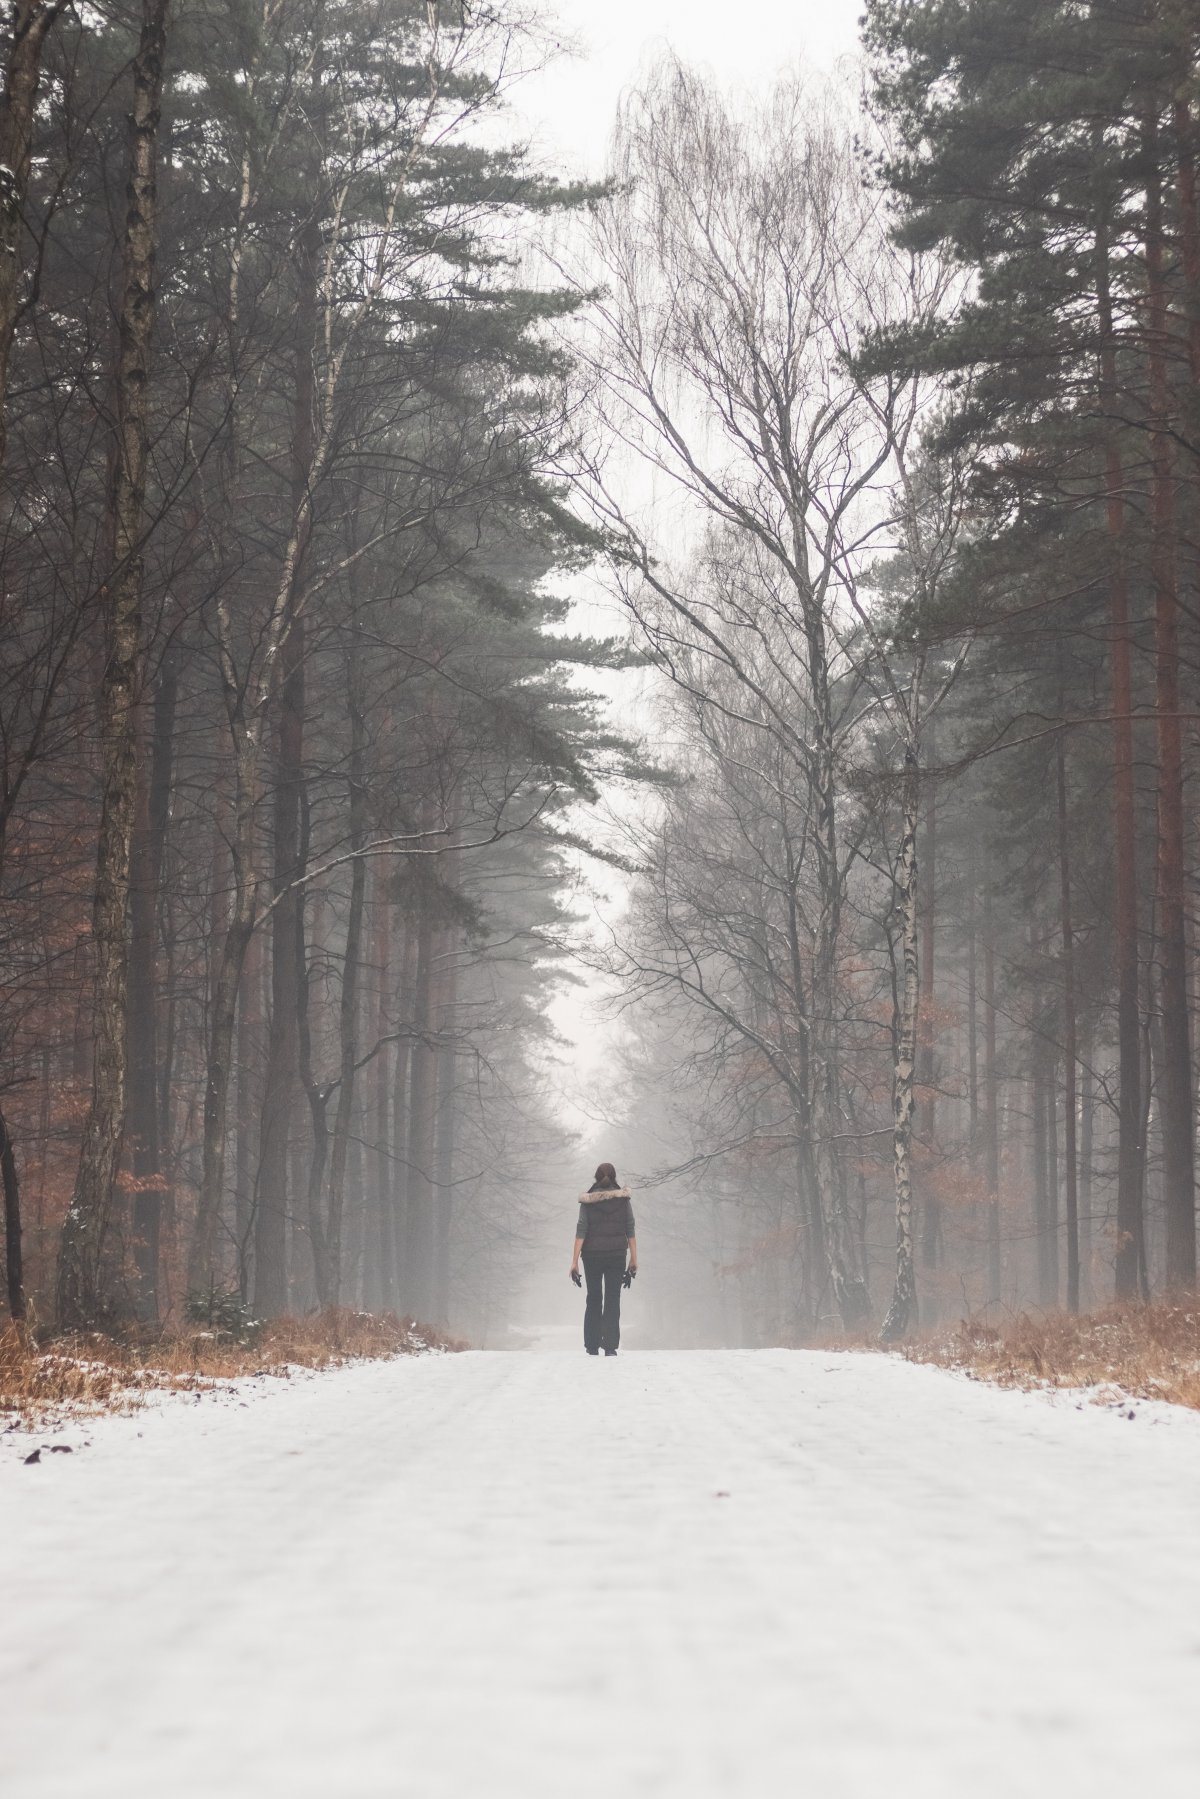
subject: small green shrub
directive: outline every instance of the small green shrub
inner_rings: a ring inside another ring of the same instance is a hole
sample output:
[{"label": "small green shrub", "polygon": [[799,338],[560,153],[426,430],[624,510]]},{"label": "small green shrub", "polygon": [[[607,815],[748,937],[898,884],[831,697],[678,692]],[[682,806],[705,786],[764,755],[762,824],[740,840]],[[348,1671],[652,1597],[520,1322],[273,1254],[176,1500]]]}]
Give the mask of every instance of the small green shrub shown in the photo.
[{"label": "small green shrub", "polygon": [[247,1303],[236,1289],[225,1291],[211,1289],[206,1291],[188,1293],[185,1302],[185,1315],[189,1323],[209,1330],[223,1339],[240,1344],[251,1344],[257,1341],[263,1329],[263,1322],[254,1317]]}]

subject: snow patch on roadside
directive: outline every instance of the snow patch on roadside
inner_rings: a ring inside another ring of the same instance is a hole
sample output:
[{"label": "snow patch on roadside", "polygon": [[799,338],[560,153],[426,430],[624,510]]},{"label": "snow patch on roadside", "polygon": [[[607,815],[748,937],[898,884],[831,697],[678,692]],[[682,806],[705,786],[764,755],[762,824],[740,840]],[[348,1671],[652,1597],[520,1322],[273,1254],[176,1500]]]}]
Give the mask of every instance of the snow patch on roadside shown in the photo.
[{"label": "snow patch on roadside", "polygon": [[[37,1418],[16,1419],[0,1432],[0,1463],[10,1459],[25,1462],[35,1450],[85,1450],[108,1434],[123,1442],[140,1440],[156,1418],[198,1406],[249,1406],[270,1398],[281,1390],[281,1383],[302,1382],[329,1377],[347,1365],[319,1369],[296,1364],[249,1375],[229,1377],[194,1377],[194,1383],[185,1389],[148,1385],[122,1394],[100,1410],[77,1401],[43,1406]],[[147,1382],[157,1379],[157,1371],[146,1370]]]}]

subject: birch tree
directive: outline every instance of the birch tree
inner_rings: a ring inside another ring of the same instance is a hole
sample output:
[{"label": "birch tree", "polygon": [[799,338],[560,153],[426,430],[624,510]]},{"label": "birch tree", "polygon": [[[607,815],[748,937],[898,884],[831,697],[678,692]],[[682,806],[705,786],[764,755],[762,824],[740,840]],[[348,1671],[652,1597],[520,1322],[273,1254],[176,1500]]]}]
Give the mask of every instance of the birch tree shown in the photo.
[{"label": "birch tree", "polygon": [[970,649],[970,634],[963,637],[944,593],[963,527],[963,467],[958,463],[921,456],[919,449],[903,431],[896,442],[900,477],[894,496],[897,553],[877,575],[884,603],[869,605],[855,580],[846,581],[847,600],[858,624],[858,642],[853,654],[895,740],[900,762],[898,774],[898,840],[892,865],[891,940],[896,963],[893,1015],[893,1170],[896,1224],[896,1263],[892,1297],[880,1334],[885,1342],[901,1341],[917,1321],[918,1308],[913,1241],[913,1182],[912,1145],[920,1013],[921,889],[918,862],[918,835],[923,786],[929,781],[925,755],[928,727],[952,691]]}]

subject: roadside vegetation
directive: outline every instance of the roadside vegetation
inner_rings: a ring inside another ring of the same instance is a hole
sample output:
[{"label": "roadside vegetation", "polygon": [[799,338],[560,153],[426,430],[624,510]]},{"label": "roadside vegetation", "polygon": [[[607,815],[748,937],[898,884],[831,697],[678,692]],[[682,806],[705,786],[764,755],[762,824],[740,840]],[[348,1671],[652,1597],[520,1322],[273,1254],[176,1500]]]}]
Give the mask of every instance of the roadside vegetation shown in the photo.
[{"label": "roadside vegetation", "polygon": [[260,1326],[248,1319],[240,1329],[200,1323],[176,1332],[119,1339],[95,1332],[42,1338],[27,1328],[12,1324],[0,1332],[0,1431],[34,1427],[61,1418],[133,1410],[154,1392],[203,1392],[249,1375],[286,1380],[295,1369],[324,1369],[356,1361],[462,1349],[464,1344],[412,1319],[340,1308],[306,1316],[282,1316]]},{"label": "roadside vegetation", "polygon": [[1115,1306],[1082,1317],[1063,1312],[1038,1315],[1026,1312],[998,1320],[964,1319],[956,1328],[918,1336],[904,1351],[909,1360],[949,1367],[1010,1388],[1092,1390],[1100,1403],[1122,1397],[1164,1401],[1200,1410],[1200,1307],[1194,1303]]}]

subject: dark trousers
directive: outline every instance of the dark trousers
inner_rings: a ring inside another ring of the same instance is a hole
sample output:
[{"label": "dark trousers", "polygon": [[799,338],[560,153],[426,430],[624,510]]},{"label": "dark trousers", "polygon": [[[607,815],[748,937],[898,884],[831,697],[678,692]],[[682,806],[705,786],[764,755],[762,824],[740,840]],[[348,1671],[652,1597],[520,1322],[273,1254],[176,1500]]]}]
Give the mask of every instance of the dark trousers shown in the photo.
[{"label": "dark trousers", "polygon": [[607,1351],[616,1351],[620,1338],[620,1310],[622,1286],[626,1259],[625,1254],[589,1256],[585,1253],[582,1259],[586,1284],[586,1302],[584,1318],[584,1342],[586,1351],[595,1352],[602,1348]]}]

